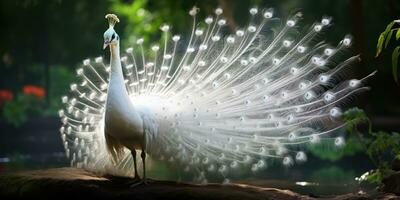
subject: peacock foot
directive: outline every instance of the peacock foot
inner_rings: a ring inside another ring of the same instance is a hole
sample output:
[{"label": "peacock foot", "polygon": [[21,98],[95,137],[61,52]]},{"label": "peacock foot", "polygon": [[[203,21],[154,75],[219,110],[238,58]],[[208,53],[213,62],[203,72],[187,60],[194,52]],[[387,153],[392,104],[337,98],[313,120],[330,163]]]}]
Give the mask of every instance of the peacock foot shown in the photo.
[{"label": "peacock foot", "polygon": [[135,184],[141,182],[142,179],[138,176],[133,177],[135,178],[130,179],[127,183],[127,185],[131,185],[130,186]]},{"label": "peacock foot", "polygon": [[134,183],[131,185],[130,184],[130,188],[134,188],[139,186],[142,185],[148,185],[149,183],[150,182],[146,179],[142,179],[138,182]]}]

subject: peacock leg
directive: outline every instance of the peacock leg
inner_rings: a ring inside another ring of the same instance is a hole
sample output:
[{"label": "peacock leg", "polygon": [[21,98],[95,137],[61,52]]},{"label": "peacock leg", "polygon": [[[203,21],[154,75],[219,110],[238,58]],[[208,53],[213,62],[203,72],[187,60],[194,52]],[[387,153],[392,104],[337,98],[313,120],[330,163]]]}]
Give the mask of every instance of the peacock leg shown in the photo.
[{"label": "peacock leg", "polygon": [[137,169],[137,163],[136,154],[136,150],[132,150],[131,153],[133,159],[134,165],[134,176],[133,180],[129,181],[128,184],[131,185],[132,185],[139,182],[141,180],[138,174]]},{"label": "peacock leg", "polygon": [[141,155],[143,166],[143,183],[146,184],[147,184],[146,173],[146,169],[145,164],[146,154],[144,150],[141,151]]},{"label": "peacock leg", "polygon": [[134,179],[140,179],[140,178],[137,171],[137,165],[136,154],[136,150],[132,150],[131,153],[133,158],[134,164]]},{"label": "peacock leg", "polygon": [[148,182],[146,178],[146,173],[145,162],[146,154],[144,150],[142,150],[141,155],[142,160],[143,164],[143,175],[142,179],[138,182],[132,184],[130,187],[133,188],[135,187],[144,184],[142,185],[147,185],[148,183]]}]

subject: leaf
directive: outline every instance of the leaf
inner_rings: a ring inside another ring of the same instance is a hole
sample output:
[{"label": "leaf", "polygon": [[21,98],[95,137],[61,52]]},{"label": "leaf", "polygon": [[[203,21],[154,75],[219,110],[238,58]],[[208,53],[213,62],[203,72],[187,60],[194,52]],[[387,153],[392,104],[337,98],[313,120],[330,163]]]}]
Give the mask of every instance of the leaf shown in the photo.
[{"label": "leaf", "polygon": [[393,31],[389,31],[387,35],[385,45],[385,47],[386,49],[390,41],[393,34]]},{"label": "leaf", "polygon": [[400,27],[398,30],[397,28],[396,36],[396,40],[399,40],[400,38]]},{"label": "leaf", "polygon": [[342,119],[346,122],[347,126],[347,129],[349,133],[352,133],[354,128],[355,127],[360,123],[365,122],[363,121],[368,121],[368,119],[364,111],[363,110],[356,107],[355,108],[351,108],[345,111],[343,115],[342,114]]},{"label": "leaf", "polygon": [[385,34],[389,33],[389,30],[390,32],[392,28],[395,23],[395,21],[391,21],[393,22],[389,23],[384,32]]},{"label": "leaf", "polygon": [[382,180],[382,175],[380,171],[379,170],[375,170],[371,173],[368,174],[370,175],[368,175],[366,180],[370,183],[372,183],[381,184]]},{"label": "leaf", "polygon": [[[390,23],[389,23],[384,32],[381,33],[378,40],[377,49],[376,57],[378,57],[382,51],[384,42],[385,42],[386,36],[387,36],[390,31],[391,34],[391,29],[393,26],[395,22],[394,21]],[[385,45],[385,49],[388,43],[387,41]],[[390,37],[388,40],[390,41]],[[391,35],[390,36],[391,38]]]},{"label": "leaf", "polygon": [[378,40],[377,47],[377,51],[375,57],[378,57],[382,51],[384,39],[385,39],[385,34],[383,33],[381,33]]},{"label": "leaf", "polygon": [[398,61],[400,53],[400,46],[399,46],[395,48],[392,54],[392,71],[394,78],[397,84],[398,80],[397,68],[398,66]]}]

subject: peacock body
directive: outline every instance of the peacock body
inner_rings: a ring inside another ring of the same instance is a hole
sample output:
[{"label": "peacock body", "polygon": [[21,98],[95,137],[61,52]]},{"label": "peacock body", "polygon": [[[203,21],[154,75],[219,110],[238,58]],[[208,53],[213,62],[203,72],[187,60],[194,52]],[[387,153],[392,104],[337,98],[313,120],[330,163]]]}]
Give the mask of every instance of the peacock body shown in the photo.
[{"label": "peacock body", "polygon": [[302,15],[298,13],[280,24],[272,9],[262,10],[251,8],[249,25],[229,35],[222,35],[227,22],[222,16],[223,10],[217,7],[213,17],[207,17],[201,24],[196,20],[197,8],[193,8],[189,13],[193,19],[193,27],[188,41],[182,41],[180,35],[171,35],[169,25],[164,25],[160,28],[165,40],[146,51],[142,39],[138,39],[133,48],[128,48],[120,58],[119,51],[119,41],[111,45],[112,38],[120,39],[116,33],[108,33],[118,21],[117,16],[109,17],[110,29],[105,32],[105,44],[111,47],[111,64],[105,63],[102,57],[83,60],[83,67],[77,70],[77,83],[71,84],[70,94],[61,98],[66,107],[59,111],[63,124],[60,130],[66,153],[73,166],[82,167],[97,172],[118,174],[131,176],[133,171],[132,153],[136,154],[136,149],[145,152],[154,160],[161,161],[186,173],[194,175],[194,181],[205,182],[216,177],[226,182],[239,171],[254,171],[264,170],[270,162],[278,161],[287,166],[307,160],[303,145],[317,143],[323,140],[332,140],[336,146],[344,146],[344,138],[338,133],[346,124],[339,119],[342,113],[340,107],[355,94],[369,89],[362,86],[368,76],[362,79],[344,80],[344,71],[359,60],[359,56],[347,57],[348,48],[352,45],[351,37],[347,36],[335,47],[321,42],[321,35],[331,24],[331,18],[325,17],[314,25],[304,34],[299,34],[296,27]]}]

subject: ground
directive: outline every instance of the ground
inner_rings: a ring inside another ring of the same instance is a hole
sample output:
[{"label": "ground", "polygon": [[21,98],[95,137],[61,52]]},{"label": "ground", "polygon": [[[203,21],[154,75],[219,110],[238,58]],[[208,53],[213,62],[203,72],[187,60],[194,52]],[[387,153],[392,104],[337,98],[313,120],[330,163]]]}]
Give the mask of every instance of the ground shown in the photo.
[{"label": "ground", "polygon": [[126,198],[133,199],[229,199],[233,200],[254,199],[272,199],[276,200],[291,199],[373,199],[400,199],[392,194],[387,194],[376,192],[373,194],[350,194],[338,196],[326,197],[312,197],[298,194],[288,190],[283,190],[271,188],[263,188],[240,184],[235,184],[225,185],[217,184],[199,185],[179,183],[168,181],[159,181],[153,180],[149,185],[130,188],[128,182],[128,178],[109,176],[98,176],[84,170],[75,168],[57,168],[51,169],[11,173],[0,176],[0,198],[9,197],[29,197],[52,198],[68,197],[81,199],[82,197],[101,198],[122,199]]}]

